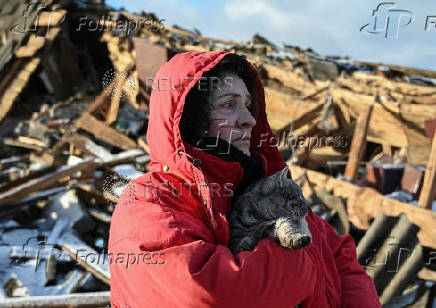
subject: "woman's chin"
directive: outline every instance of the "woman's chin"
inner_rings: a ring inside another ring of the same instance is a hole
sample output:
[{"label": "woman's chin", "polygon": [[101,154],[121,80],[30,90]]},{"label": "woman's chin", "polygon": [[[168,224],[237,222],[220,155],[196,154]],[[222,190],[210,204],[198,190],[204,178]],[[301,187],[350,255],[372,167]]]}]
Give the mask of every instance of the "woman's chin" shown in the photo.
[{"label": "woman's chin", "polygon": [[249,147],[246,147],[236,146],[236,148],[246,155],[249,156],[251,156],[251,154],[249,150]]}]

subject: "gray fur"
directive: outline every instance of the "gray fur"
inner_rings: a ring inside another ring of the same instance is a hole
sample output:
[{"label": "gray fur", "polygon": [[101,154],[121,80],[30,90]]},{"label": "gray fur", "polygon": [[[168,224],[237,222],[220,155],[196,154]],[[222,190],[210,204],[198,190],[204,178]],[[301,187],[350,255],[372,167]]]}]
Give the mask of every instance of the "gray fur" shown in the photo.
[{"label": "gray fur", "polygon": [[311,240],[311,234],[305,219],[309,209],[309,204],[302,195],[301,189],[295,182],[288,178],[288,166],[283,169],[264,179],[258,181],[246,189],[234,202],[229,217],[231,232],[230,242],[229,246],[234,254],[241,251],[252,251],[261,238],[268,237],[274,240],[283,247],[293,249],[299,249],[309,244]]}]

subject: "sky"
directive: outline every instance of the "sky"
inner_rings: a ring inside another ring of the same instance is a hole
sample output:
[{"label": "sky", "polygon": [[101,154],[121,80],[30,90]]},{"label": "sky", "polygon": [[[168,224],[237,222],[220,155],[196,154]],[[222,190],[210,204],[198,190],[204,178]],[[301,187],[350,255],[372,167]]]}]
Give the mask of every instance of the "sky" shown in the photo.
[{"label": "sky", "polygon": [[[117,8],[123,7],[130,12],[154,12],[159,19],[165,19],[164,24],[170,26],[176,25],[189,29],[197,28],[205,36],[242,42],[249,41],[256,32],[281,47],[283,43],[312,49],[322,55],[347,56],[354,60],[386,63],[432,70],[436,70],[436,0],[405,1],[341,0],[310,0],[304,1],[286,0],[228,0],[222,1],[202,0],[154,0],[106,0],[107,5]],[[375,16],[377,16],[377,31],[373,31]],[[360,29],[368,24],[363,30]]]}]

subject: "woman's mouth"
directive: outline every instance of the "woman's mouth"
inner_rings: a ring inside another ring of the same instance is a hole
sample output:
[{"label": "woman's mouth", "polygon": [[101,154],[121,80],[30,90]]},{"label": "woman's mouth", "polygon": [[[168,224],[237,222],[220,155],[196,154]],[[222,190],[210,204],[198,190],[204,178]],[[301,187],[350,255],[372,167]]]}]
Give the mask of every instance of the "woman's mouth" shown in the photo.
[{"label": "woman's mouth", "polygon": [[246,137],[242,138],[242,142],[250,143],[251,139],[251,137],[245,136]]}]

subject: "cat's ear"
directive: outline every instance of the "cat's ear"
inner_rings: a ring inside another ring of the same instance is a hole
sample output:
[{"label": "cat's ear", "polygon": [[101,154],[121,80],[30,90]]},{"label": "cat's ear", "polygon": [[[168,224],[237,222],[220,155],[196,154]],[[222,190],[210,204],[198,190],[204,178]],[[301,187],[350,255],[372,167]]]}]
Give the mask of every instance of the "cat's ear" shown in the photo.
[{"label": "cat's ear", "polygon": [[284,168],[280,171],[279,178],[280,187],[283,188],[285,188],[289,182],[289,180],[290,180],[288,176],[289,172],[289,170],[288,166],[284,166],[286,167]]},{"label": "cat's ear", "polygon": [[280,175],[281,171],[279,171],[266,178],[265,181],[261,182],[260,193],[263,195],[267,195],[271,193],[277,185],[277,181],[280,185]]}]

